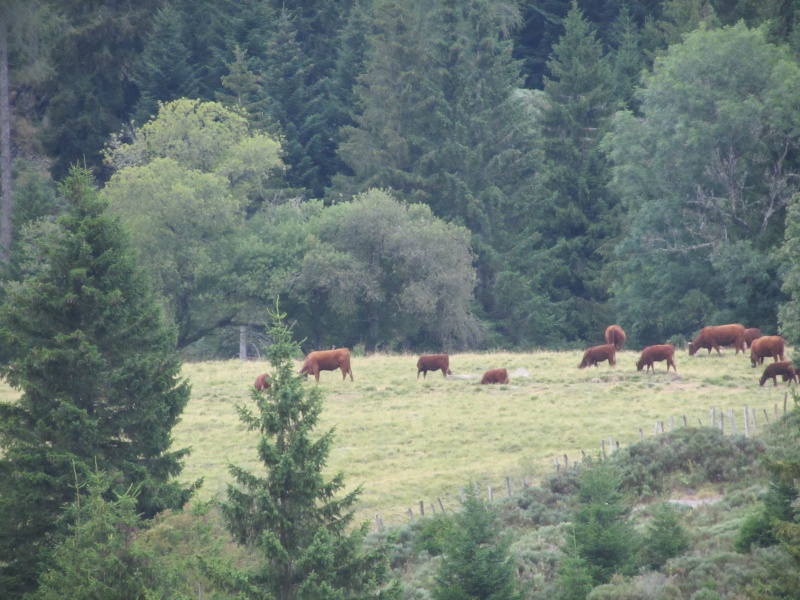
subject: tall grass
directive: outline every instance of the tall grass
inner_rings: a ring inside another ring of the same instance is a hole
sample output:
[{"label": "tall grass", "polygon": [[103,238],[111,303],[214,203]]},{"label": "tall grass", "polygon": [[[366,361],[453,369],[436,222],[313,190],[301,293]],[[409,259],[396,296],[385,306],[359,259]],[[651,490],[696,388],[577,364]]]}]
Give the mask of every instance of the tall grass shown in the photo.
[{"label": "tall grass", "polygon": [[[690,358],[685,351],[675,356],[679,372],[666,374],[664,363],[658,363],[656,375],[636,371],[637,351],[619,352],[616,367],[577,369],[582,352],[478,353],[451,355],[452,376],[445,380],[439,372],[428,373],[426,380],[416,378],[416,356],[380,355],[352,358],[355,381],[342,381],[340,372],[322,372],[319,385],[324,393],[324,407],[318,433],[334,427],[335,439],[326,474],[343,471],[349,489],[361,485],[360,520],[380,514],[387,523],[405,521],[409,507],[416,513],[420,499],[428,506],[440,497],[446,508],[456,508],[461,486],[471,481],[503,491],[507,475],[518,488],[522,478],[533,480],[553,468],[553,459],[566,453],[571,460],[599,452],[602,439],[628,444],[639,440],[639,429],[652,436],[656,420],[681,426],[685,415],[690,426],[709,425],[711,406],[724,411],[726,432],[731,428],[726,413],[733,409],[738,433],[744,432],[743,406],[756,407],[759,426],[764,426],[764,408],[772,419],[775,403],[782,409],[786,385],[758,387],[762,368],[751,369],[748,359],[729,350],[722,356],[699,354]],[[268,363],[229,361],[184,364],[184,373],[192,385],[192,398],[174,434],[175,447],[192,447],[181,479],[206,478],[200,497],[225,497],[229,463],[259,471],[254,433],[247,432],[237,417],[234,404],[251,404],[250,392],[256,375],[269,370]],[[481,373],[492,367],[506,367],[512,379],[508,385],[480,386]]]}]

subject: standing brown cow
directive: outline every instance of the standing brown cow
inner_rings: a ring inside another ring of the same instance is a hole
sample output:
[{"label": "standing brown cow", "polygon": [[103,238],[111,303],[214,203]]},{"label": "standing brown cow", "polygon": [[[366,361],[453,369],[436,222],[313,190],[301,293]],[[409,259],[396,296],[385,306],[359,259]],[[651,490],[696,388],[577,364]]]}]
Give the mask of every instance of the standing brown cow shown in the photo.
[{"label": "standing brown cow", "polygon": [[674,361],[674,345],[669,344],[663,345],[654,345],[646,347],[642,352],[640,359],[636,364],[638,372],[647,366],[646,374],[651,368],[655,373],[654,362],[666,360],[667,364],[667,373],[671,365],[677,373],[676,365]]},{"label": "standing brown cow", "polygon": [[506,368],[496,368],[485,371],[480,384],[508,384],[510,380]]},{"label": "standing brown cow", "polygon": [[761,332],[759,328],[746,328],[745,331],[745,344],[749,347],[751,346],[753,341],[761,337],[762,336]]},{"label": "standing brown cow", "polygon": [[348,373],[352,382],[353,380],[353,375],[350,363],[350,351],[346,348],[340,348],[338,349],[309,352],[298,374],[313,374],[318,384],[320,371],[332,371],[341,368],[342,372],[343,380],[345,380]]},{"label": "standing brown cow", "polygon": [[693,341],[688,343],[689,349],[689,355],[693,356],[699,348],[704,348],[708,349],[708,355],[714,348],[721,356],[720,346],[734,346],[738,355],[740,350],[745,353],[744,333],[745,329],[743,325],[739,324],[726,324],[728,325],[710,326],[703,327]]},{"label": "standing brown cow", "polygon": [[269,375],[267,373],[263,373],[255,379],[254,386],[257,391],[262,391],[270,387],[269,379]]},{"label": "standing brown cow", "polygon": [[774,362],[785,361],[785,339],[781,336],[764,336],[754,340],[751,346],[751,353],[750,358],[752,368],[764,363],[764,357],[774,357]]},{"label": "standing brown cow", "polygon": [[417,379],[421,371],[425,380],[428,371],[432,371],[441,370],[444,378],[453,374],[449,368],[449,354],[434,354],[432,355],[424,355],[420,356],[417,362],[417,370],[418,368]]},{"label": "standing brown cow", "polygon": [[616,362],[615,358],[616,348],[613,344],[606,344],[588,348],[585,352],[581,362],[578,367],[582,369],[589,366],[593,366],[597,367],[599,362],[606,360],[608,360],[610,366],[614,366]]},{"label": "standing brown cow", "polygon": [[792,381],[799,384],[798,374],[793,366],[791,361],[782,361],[769,364],[765,369],[760,379],[760,386],[763,386],[768,379],[772,379],[775,387],[777,384],[777,376],[780,375],[783,381],[788,381],[790,386]]},{"label": "standing brown cow", "polygon": [[606,344],[613,344],[617,350],[621,350],[622,347],[626,340],[626,335],[623,329],[619,326],[615,324],[607,327],[604,334],[604,337]]}]

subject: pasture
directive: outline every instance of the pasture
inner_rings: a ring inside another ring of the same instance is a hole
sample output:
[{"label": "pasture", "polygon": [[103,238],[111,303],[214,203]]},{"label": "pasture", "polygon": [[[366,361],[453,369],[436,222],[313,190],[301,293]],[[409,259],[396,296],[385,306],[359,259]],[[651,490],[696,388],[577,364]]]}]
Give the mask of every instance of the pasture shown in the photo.
[{"label": "pasture", "polygon": [[[342,381],[341,372],[322,372],[323,412],[317,433],[335,427],[335,438],[326,474],[343,471],[348,489],[363,485],[358,508],[358,520],[369,520],[379,513],[387,524],[406,521],[409,507],[417,514],[420,500],[428,507],[440,497],[446,509],[457,508],[461,485],[472,482],[504,492],[506,475],[516,489],[553,469],[553,459],[566,453],[571,461],[600,451],[600,442],[611,438],[625,446],[638,440],[640,427],[646,436],[653,436],[655,421],[663,421],[668,432],[671,416],[679,428],[685,415],[690,426],[709,425],[711,407],[724,411],[726,434],[730,429],[727,411],[734,410],[737,433],[744,432],[744,405],[756,409],[759,429],[765,424],[764,409],[772,420],[776,403],[782,412],[787,384],[758,386],[763,367],[751,368],[747,357],[727,349],[721,357],[703,351],[690,358],[686,350],[676,351],[677,374],[666,374],[664,361],[656,363],[656,375],[635,371],[639,351],[624,350],[617,354],[617,365],[577,369],[583,352],[469,353],[450,355],[451,375],[446,381],[438,370],[416,378],[416,355],[376,355],[351,358],[355,381]],[[192,385],[192,397],[174,434],[176,447],[192,447],[181,478],[190,481],[205,477],[200,498],[224,497],[229,478],[227,467],[231,463],[259,472],[254,433],[246,431],[235,410],[235,404],[252,405],[250,395],[255,376],[270,369],[267,362],[220,361],[184,364],[184,373]],[[510,374],[510,384],[482,386],[478,384],[485,369],[504,366]],[[304,385],[315,386],[312,378]]]}]

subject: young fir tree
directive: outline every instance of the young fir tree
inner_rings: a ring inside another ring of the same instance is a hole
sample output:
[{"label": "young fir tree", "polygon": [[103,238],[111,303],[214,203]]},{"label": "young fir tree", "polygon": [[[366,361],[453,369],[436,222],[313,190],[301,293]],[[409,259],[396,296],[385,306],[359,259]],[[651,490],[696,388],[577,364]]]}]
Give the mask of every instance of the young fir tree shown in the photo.
[{"label": "young fir tree", "polygon": [[514,563],[509,559],[508,543],[502,540],[496,513],[477,497],[471,485],[470,490],[466,495],[461,512],[455,516],[455,526],[449,529],[444,546],[444,555],[436,576],[436,586],[432,593],[434,600],[516,600],[522,597],[516,586]]},{"label": "young fir tree", "polygon": [[296,374],[292,358],[299,353],[299,345],[293,341],[291,331],[281,323],[286,315],[276,310],[268,331],[273,343],[265,352],[272,366],[269,388],[262,392],[252,390],[257,412],[243,406],[236,407],[248,429],[260,432],[258,454],[266,469],[265,474],[255,474],[233,464],[229,469],[237,483],[228,487],[228,498],[221,508],[229,530],[238,543],[253,548],[264,556],[259,564],[247,571],[235,574],[218,574],[223,583],[248,598],[273,598],[278,600],[309,599],[317,600],[380,597],[390,599],[396,592],[394,587],[379,591],[387,576],[387,563],[383,548],[367,549],[364,544],[368,523],[352,528],[353,507],[360,492],[358,488],[337,498],[344,486],[342,472],[325,482],[322,474],[333,440],[333,430],[316,439],[311,438],[322,408],[320,388],[304,389],[304,380]]},{"label": "young fir tree", "polygon": [[40,586],[30,600],[91,600],[101,598],[124,598],[132,600],[143,600],[147,598],[189,598],[176,592],[181,580],[176,572],[171,572],[156,555],[139,541],[136,534],[143,524],[138,512],[135,490],[131,489],[119,494],[112,500],[107,500],[103,495],[111,484],[109,476],[101,471],[90,475],[86,485],[76,485],[74,502],[67,507],[65,513],[71,525],[70,532],[54,549],[50,567],[39,577]]},{"label": "young fir tree", "polygon": [[174,481],[189,450],[171,450],[171,432],[191,394],[188,384],[179,378],[181,363],[175,350],[176,328],[166,325],[161,309],[118,221],[107,214],[88,170],[74,168],[59,188],[69,207],[63,217],[38,229],[28,247],[27,275],[22,281],[5,284],[6,302],[0,315],[0,341],[5,351],[0,373],[22,395],[17,402],[0,404],[0,597],[8,598],[32,586],[42,553],[57,529],[61,508],[73,498],[75,472],[82,477],[98,468],[114,476],[117,490],[139,485],[138,509],[146,518],[163,509],[181,507],[193,490]]}]

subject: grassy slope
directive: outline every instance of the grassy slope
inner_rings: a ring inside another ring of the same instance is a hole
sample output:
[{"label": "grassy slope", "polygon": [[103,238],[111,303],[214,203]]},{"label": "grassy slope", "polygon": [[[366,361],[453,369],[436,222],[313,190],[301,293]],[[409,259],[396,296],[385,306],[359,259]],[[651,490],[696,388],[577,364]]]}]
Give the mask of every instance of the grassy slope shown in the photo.
[{"label": "grassy slope", "polygon": [[[684,414],[691,426],[708,425],[711,406],[734,411],[737,430],[743,432],[743,405],[758,409],[758,422],[764,424],[763,408],[772,416],[775,404],[782,408],[786,385],[758,387],[761,368],[751,369],[749,360],[728,350],[722,357],[701,355],[690,358],[684,350],[676,355],[679,373],[666,375],[664,363],[658,363],[656,375],[635,371],[636,351],[620,352],[617,365],[578,370],[581,352],[461,354],[451,356],[452,377],[444,380],[439,372],[429,373],[426,381],[416,379],[416,356],[379,355],[353,358],[354,382],[342,381],[340,373],[323,372],[320,385],[324,391],[324,409],[319,432],[335,426],[336,436],[328,467],[329,473],[342,470],[348,486],[363,485],[359,517],[364,521],[379,512],[387,523],[404,521],[409,507],[417,513],[420,499],[428,505],[440,497],[448,508],[456,507],[460,486],[472,481],[504,491],[506,475],[517,489],[523,476],[529,480],[553,468],[553,458],[567,453],[571,460],[600,450],[600,441],[611,437],[625,445],[637,441],[639,427],[652,436],[656,419],[681,426]],[[269,369],[266,363],[230,361],[185,364],[184,371],[193,386],[192,398],[174,435],[176,447],[193,447],[182,476],[187,480],[206,477],[201,497],[223,496],[228,480],[227,465],[231,463],[259,470],[254,448],[255,436],[242,427],[233,404],[250,402],[250,390],[256,375]],[[510,385],[482,386],[477,384],[484,369],[506,366],[511,376]]]}]

